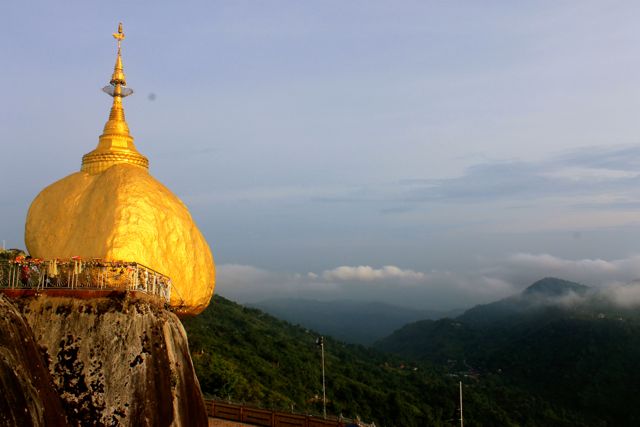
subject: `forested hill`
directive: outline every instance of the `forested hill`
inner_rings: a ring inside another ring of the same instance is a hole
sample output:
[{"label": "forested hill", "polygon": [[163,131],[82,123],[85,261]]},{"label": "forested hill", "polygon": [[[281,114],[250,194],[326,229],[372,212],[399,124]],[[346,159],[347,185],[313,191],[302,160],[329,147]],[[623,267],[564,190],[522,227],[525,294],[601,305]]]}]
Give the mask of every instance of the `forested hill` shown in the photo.
[{"label": "forested hill", "polygon": [[504,385],[517,387],[534,396],[558,403],[567,409],[584,414],[589,420],[589,425],[626,426],[640,425],[640,396],[637,385],[640,381],[637,363],[640,358],[640,323],[638,309],[616,305],[604,295],[580,284],[552,278],[547,278],[535,283],[519,295],[473,308],[456,318],[436,321],[422,321],[407,325],[377,344],[375,348],[395,353],[413,360],[434,363],[452,372],[464,370],[472,373],[481,380],[496,375]]},{"label": "forested hill", "polygon": [[[321,370],[319,349],[315,343],[318,334],[276,319],[258,310],[244,307],[216,295],[207,309],[198,316],[184,321],[197,374],[205,394],[272,408],[302,412],[321,413]],[[360,346],[350,345],[329,338],[325,339],[328,412],[373,421],[379,426],[451,426],[457,417],[456,410],[459,379],[434,370],[424,363],[408,363],[397,357]],[[583,425],[579,416],[512,388],[506,388],[489,377],[480,382],[465,379],[465,421],[468,426],[552,425],[565,426]]]}]

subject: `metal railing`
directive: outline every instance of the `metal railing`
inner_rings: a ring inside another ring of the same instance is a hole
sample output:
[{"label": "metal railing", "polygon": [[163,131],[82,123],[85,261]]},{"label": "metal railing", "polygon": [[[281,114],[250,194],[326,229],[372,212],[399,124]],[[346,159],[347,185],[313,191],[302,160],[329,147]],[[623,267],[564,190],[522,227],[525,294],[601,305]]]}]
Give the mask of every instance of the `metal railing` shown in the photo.
[{"label": "metal railing", "polygon": [[171,282],[170,278],[150,268],[135,262],[113,261],[106,261],[97,259],[85,260],[75,258],[64,260],[44,260],[24,258],[8,261],[0,260],[0,289],[38,289],[109,290],[109,289],[140,292],[158,297],[168,303],[171,295]]},{"label": "metal railing", "polygon": [[205,406],[209,417],[245,423],[258,426],[269,427],[287,426],[296,427],[376,427],[374,422],[365,423],[358,419],[353,419],[342,417],[331,417],[325,418],[319,415],[315,416],[313,415],[279,411],[254,407],[243,404],[217,399],[205,399]]}]

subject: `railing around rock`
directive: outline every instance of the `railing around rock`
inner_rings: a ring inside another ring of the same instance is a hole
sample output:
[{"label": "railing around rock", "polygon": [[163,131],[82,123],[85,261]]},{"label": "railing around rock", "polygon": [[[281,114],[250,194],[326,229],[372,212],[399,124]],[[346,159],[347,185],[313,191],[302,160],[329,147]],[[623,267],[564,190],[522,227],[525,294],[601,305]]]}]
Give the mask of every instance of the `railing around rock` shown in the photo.
[{"label": "railing around rock", "polygon": [[374,423],[365,423],[357,419],[355,420],[342,417],[325,419],[321,417],[309,415],[283,412],[257,408],[214,399],[205,399],[205,403],[208,415],[211,417],[230,421],[234,421],[257,426],[272,427],[375,427]]},{"label": "railing around rock", "polygon": [[166,302],[170,302],[171,286],[170,278],[150,268],[135,262],[73,259],[61,260],[44,260],[23,258],[9,261],[0,260],[0,289],[38,289],[109,290],[109,289],[140,292],[157,297]]}]

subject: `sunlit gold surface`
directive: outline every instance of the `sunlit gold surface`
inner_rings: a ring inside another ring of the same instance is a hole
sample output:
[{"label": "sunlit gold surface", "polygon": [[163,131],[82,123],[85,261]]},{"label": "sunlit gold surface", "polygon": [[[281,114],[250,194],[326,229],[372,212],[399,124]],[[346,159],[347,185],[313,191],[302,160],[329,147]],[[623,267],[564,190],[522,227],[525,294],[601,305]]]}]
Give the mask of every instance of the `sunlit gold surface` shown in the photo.
[{"label": "sunlit gold surface", "polygon": [[[25,231],[25,242],[30,253],[34,257],[50,259],[77,256],[110,260],[136,261],[172,278],[171,306],[181,306],[187,314],[197,314],[208,305],[215,286],[215,267],[209,247],[183,203],[172,193],[148,173],[148,160],[135,149],[124,115],[120,93],[125,82],[119,48],[111,83],[114,87],[113,103],[110,115],[96,149],[84,156],[81,171],[70,175],[45,188],[36,198],[29,209]],[[120,27],[117,38],[119,44],[124,36]]]}]

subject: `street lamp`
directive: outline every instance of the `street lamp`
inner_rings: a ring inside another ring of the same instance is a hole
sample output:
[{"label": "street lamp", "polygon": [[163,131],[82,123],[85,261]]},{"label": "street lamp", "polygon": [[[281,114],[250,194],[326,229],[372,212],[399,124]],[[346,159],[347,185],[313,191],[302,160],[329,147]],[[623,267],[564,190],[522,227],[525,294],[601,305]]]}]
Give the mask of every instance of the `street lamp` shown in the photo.
[{"label": "street lamp", "polygon": [[323,400],[323,416],[325,420],[326,418],[326,394],[325,375],[324,352],[324,340],[323,336],[321,336],[317,339],[316,344],[320,346],[321,350],[321,355],[322,377]]}]

